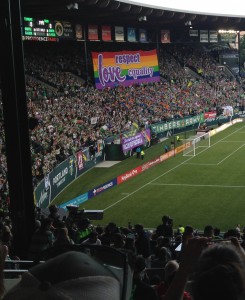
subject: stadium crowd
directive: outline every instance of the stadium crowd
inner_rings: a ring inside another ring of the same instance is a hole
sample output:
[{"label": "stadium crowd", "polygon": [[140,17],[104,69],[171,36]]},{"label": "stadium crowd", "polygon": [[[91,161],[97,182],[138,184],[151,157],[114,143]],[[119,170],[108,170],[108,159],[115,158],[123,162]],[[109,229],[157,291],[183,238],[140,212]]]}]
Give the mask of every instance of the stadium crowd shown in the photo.
[{"label": "stadium crowd", "polygon": [[[201,294],[208,296],[212,299],[228,299],[232,294],[236,300],[245,298],[235,298],[235,295],[244,293],[244,263],[245,229],[241,229],[239,224],[223,233],[212,225],[205,226],[201,232],[190,225],[175,225],[174,220],[167,215],[163,216],[157,227],[150,230],[145,228],[143,224],[129,224],[125,227],[120,227],[112,221],[103,227],[99,225],[93,225],[89,219],[73,210],[63,216],[55,205],[49,207],[49,216],[42,214],[41,210],[36,209],[36,228],[32,238],[27,258],[31,260],[49,260],[80,245],[86,246],[93,245],[111,248],[127,255],[129,266],[132,270],[132,278],[131,297],[126,299],[142,300],[185,299],[204,299]],[[5,253],[10,261],[17,259],[11,246],[11,221],[6,217],[1,223],[1,240],[0,249],[4,244]],[[109,250],[106,260],[110,260]],[[32,299],[30,298],[19,298],[13,299]],[[108,299],[112,299],[109,292]],[[1,251],[1,260],[4,255]],[[68,267],[64,265],[63,270]],[[0,292],[5,293],[4,289]]]},{"label": "stadium crowd", "polygon": [[[228,77],[222,68],[218,67],[216,62],[208,52],[188,46],[168,45],[160,49],[159,60],[161,79],[159,83],[134,85],[129,87],[117,86],[98,91],[92,84],[87,84],[78,76],[71,73],[73,62],[70,57],[60,56],[54,51],[47,56],[45,51],[40,52],[37,60],[37,54],[34,50],[30,55],[26,51],[25,63],[27,76],[27,90],[29,117],[38,121],[37,126],[30,131],[30,136],[32,149],[33,171],[34,182],[38,182],[58,164],[73,153],[86,147],[95,147],[97,140],[102,140],[109,136],[114,136],[126,131],[135,123],[140,127],[146,127],[151,124],[194,115],[204,112],[215,111],[217,107],[228,105],[239,107],[243,105],[243,101],[241,97],[242,85],[235,77]],[[195,70],[196,76],[189,76],[185,72],[186,65]],[[76,70],[78,60],[77,55],[74,55]],[[88,65],[92,68],[91,61]]]}]

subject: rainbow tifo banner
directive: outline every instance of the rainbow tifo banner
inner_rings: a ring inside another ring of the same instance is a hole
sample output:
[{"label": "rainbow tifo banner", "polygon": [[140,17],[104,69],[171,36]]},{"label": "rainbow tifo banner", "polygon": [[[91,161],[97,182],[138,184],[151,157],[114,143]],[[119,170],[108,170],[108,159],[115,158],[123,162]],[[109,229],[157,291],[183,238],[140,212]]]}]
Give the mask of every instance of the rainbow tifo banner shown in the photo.
[{"label": "rainbow tifo banner", "polygon": [[155,49],[150,51],[141,51],[143,50],[135,51],[109,52],[92,52],[92,56],[93,62],[95,83],[97,89],[103,89],[109,87],[115,87],[119,85],[130,86],[128,85],[150,82],[156,82],[160,81],[158,60],[156,51]]}]

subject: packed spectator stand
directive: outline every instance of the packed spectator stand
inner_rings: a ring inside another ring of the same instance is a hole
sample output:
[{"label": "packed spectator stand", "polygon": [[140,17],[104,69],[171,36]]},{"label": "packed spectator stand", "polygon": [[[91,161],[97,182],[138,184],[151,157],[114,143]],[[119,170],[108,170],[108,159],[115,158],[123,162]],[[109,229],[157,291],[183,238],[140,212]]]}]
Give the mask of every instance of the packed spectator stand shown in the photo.
[{"label": "packed spectator stand", "polygon": [[[30,45],[30,56],[27,47],[25,59],[27,77],[27,92],[29,111],[29,117],[38,121],[37,126],[31,130],[33,173],[34,182],[36,183],[52,170],[55,166],[75,152],[95,144],[96,140],[122,133],[130,129],[133,120],[140,126],[146,127],[151,124],[211,111],[215,111],[217,106],[230,105],[237,107],[244,105],[241,96],[243,90],[242,83],[234,77],[228,77],[209,52],[194,46],[178,45],[165,45],[160,48],[159,55],[159,62],[161,73],[161,82],[152,84],[138,85],[127,87],[118,86],[112,89],[106,89],[102,91],[96,90],[91,81],[87,82],[80,76],[83,72],[78,69],[79,53],[82,49],[73,48],[73,58],[59,55],[58,50],[42,49],[36,54],[37,49],[33,50],[34,45]],[[186,67],[194,69],[197,77],[186,74]],[[92,78],[92,61],[89,65],[89,78]],[[85,69],[85,62],[80,59],[80,69]],[[93,50],[99,50],[102,46],[95,45]],[[91,124],[91,118],[96,118],[96,124]]]}]

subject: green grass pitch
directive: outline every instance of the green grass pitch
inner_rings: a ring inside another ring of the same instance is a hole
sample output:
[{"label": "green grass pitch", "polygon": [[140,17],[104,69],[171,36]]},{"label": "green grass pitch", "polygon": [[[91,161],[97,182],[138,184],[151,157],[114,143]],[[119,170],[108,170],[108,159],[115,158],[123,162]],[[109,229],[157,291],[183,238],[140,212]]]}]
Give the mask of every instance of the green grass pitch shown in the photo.
[{"label": "green grass pitch", "polygon": [[[245,123],[238,123],[211,138],[211,148],[197,148],[196,156],[186,157],[181,153],[157,165],[122,184],[117,186],[82,204],[80,208],[104,210],[104,219],[99,221],[93,221],[94,225],[104,225],[111,221],[115,222],[119,226],[127,226],[128,222],[132,224],[141,223],[147,228],[154,228],[161,223],[162,216],[166,214],[173,218],[175,229],[179,224],[186,225],[192,225],[195,229],[203,230],[205,225],[210,224],[219,228],[223,231],[236,227],[238,223],[245,227]],[[143,163],[134,156],[108,168],[94,168],[81,176],[60,194],[53,203],[60,203],[65,202],[131,169]],[[164,146],[168,140],[151,147],[145,151],[145,162],[155,158],[164,153]]]}]

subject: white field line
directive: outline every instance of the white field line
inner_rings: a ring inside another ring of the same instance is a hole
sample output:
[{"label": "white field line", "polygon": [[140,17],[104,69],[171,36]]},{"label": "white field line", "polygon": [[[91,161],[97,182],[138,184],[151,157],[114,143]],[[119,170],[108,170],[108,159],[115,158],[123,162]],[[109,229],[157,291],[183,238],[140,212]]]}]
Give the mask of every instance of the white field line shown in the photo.
[{"label": "white field line", "polygon": [[[222,160],[215,164],[210,164],[194,163],[186,163],[184,164],[193,165],[201,165],[208,166],[215,165],[215,166],[219,165],[235,153],[245,145],[244,143],[243,145],[242,145],[238,148],[232,152],[227,156],[223,159]],[[222,142],[224,142],[223,140]]]},{"label": "white field line", "polygon": [[217,164],[212,164],[198,163],[184,163],[187,165],[194,165],[207,166],[217,166]]},{"label": "white field line", "polygon": [[243,141],[239,141],[235,140],[237,141],[220,141],[223,143],[237,143],[235,142],[240,143],[244,143],[244,139]]},{"label": "white field line", "polygon": [[218,185],[207,185],[191,184],[172,184],[156,183],[151,183],[151,185],[162,186],[181,186],[198,187],[207,187],[224,188],[245,188],[245,186],[234,186]]},{"label": "white field line", "polygon": [[221,165],[220,164],[231,156],[244,146],[244,144],[242,145],[232,152],[226,157],[220,161],[217,165]]},{"label": "white field line", "polygon": [[[152,184],[154,181],[171,172],[184,164],[188,161],[192,159],[193,157],[186,159],[185,161],[177,165],[171,169],[165,172],[158,176],[154,179],[143,185],[137,189],[125,196],[120,199],[107,207],[103,210],[105,211],[111,208],[129,197],[133,195],[144,188],[148,185]],[[217,144],[221,141],[222,141],[228,137],[232,135],[241,129],[244,128],[245,128],[245,126],[242,126],[244,127],[240,128],[233,132],[229,135],[210,146],[211,147]],[[204,150],[199,152],[197,155],[201,154],[203,152],[210,148],[205,148]]]}]

